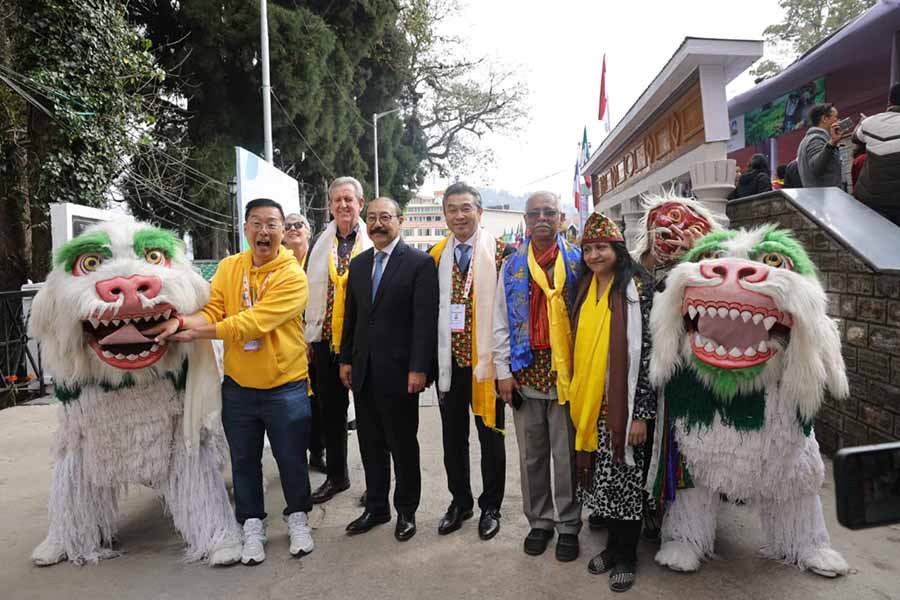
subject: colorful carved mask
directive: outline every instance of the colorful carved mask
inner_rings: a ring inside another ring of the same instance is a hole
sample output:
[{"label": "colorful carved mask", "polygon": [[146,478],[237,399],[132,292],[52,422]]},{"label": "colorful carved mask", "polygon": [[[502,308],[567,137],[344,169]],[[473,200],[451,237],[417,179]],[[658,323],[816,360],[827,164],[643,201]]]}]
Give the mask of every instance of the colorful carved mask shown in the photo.
[{"label": "colorful carved mask", "polygon": [[710,232],[714,228],[711,220],[701,214],[686,202],[679,200],[673,200],[661,204],[650,209],[647,218],[647,233],[650,239],[649,247],[653,257],[660,263],[664,264],[672,262],[680,257],[692,247],[694,242]]}]

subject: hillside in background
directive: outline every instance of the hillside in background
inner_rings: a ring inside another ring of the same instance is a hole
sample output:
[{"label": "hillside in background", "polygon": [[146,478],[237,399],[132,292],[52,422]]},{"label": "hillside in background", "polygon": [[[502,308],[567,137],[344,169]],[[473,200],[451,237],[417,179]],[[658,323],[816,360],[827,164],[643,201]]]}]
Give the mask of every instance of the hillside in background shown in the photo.
[{"label": "hillside in background", "polygon": [[[508,205],[508,209],[515,210],[524,211],[527,198],[526,194],[520,195],[516,195],[505,190],[498,190],[491,188],[479,188],[482,198],[483,207],[487,208],[500,207],[504,205]],[[568,215],[573,215],[575,210],[572,198],[562,197],[562,205],[564,212]]]}]

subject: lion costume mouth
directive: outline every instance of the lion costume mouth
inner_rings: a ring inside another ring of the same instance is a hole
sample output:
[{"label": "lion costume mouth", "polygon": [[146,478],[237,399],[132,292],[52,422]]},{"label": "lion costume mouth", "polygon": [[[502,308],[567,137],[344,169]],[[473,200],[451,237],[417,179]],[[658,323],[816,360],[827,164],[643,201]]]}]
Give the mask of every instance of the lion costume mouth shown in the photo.
[{"label": "lion costume mouth", "polygon": [[779,345],[783,347],[788,342],[793,321],[791,315],[781,311],[769,297],[761,294],[748,292],[740,298],[726,298],[707,287],[688,287],[685,291],[682,309],[693,353],[700,361],[719,368],[732,369],[751,367],[765,363],[775,355]]},{"label": "lion costume mouth", "polygon": [[157,344],[152,337],[145,336],[143,332],[168,319],[177,312],[171,304],[160,304],[148,310],[126,314],[112,314],[112,311],[107,311],[98,316],[82,320],[82,327],[89,345],[101,361],[115,368],[122,369],[141,369],[152,365],[162,358],[170,346]]}]

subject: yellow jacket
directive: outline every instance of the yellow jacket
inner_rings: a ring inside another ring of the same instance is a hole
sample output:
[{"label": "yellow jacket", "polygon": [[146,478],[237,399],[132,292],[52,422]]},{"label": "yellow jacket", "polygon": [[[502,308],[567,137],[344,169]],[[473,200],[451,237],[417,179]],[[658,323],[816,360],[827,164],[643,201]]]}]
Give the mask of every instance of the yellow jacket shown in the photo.
[{"label": "yellow jacket", "polygon": [[[277,258],[257,268],[252,265],[252,251],[248,250],[221,261],[212,280],[210,301],[201,311],[209,324],[216,323],[216,336],[225,342],[224,373],[244,388],[270,389],[290,382],[308,380],[308,365],[302,318],[308,299],[307,277],[290,250],[280,246]],[[243,300],[243,279],[246,272],[253,306],[246,309]],[[245,342],[259,340],[259,351],[245,350]],[[265,288],[260,299],[256,298],[265,280]]]}]

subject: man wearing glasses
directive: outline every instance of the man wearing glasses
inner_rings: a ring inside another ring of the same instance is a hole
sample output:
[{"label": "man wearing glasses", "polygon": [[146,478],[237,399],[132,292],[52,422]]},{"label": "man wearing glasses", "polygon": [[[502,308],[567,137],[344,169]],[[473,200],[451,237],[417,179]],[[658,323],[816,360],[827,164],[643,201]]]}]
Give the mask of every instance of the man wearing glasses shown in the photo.
[{"label": "man wearing glasses", "polygon": [[315,374],[314,387],[324,435],[326,458],[326,481],[313,492],[313,503],[323,503],[350,487],[347,453],[348,438],[347,417],[349,402],[348,390],[341,383],[337,356],[340,350],[342,337],[345,330],[344,307],[348,276],[348,267],[353,257],[371,247],[371,243],[360,217],[364,202],[362,185],[354,177],[339,177],[330,184],[328,192],[330,212],[333,218],[326,228],[313,242],[307,260],[306,271],[309,278],[310,295],[306,313],[306,341],[310,344],[311,360]]},{"label": "man wearing glasses", "polygon": [[532,528],[524,542],[524,553],[538,555],[544,552],[556,529],[558,536],[555,553],[557,561],[574,561],[579,555],[578,533],[581,527],[581,507],[576,498],[575,477],[575,434],[567,403],[571,363],[571,329],[567,306],[575,297],[575,283],[581,260],[580,249],[569,244],[559,232],[563,219],[558,196],[550,192],[535,192],[526,202],[526,225],[530,235],[518,250],[508,258],[501,269],[494,311],[494,358],[499,394],[503,400],[514,408],[514,419],[520,457],[520,473],[524,512]]},{"label": "man wearing glasses", "polygon": [[340,375],[344,385],[353,389],[356,405],[359,442],[367,483],[366,505],[363,514],[347,526],[347,534],[360,534],[390,520],[389,495],[392,458],[395,474],[394,506],[398,514],[395,536],[398,541],[408,541],[416,532],[415,514],[421,496],[421,477],[417,437],[418,421],[418,395],[426,386],[435,356],[438,315],[438,283],[435,263],[429,255],[406,244],[399,237],[402,220],[398,204],[390,198],[378,198],[369,203],[366,222],[374,247],[358,255],[350,263],[344,327],[340,356]]},{"label": "man wearing glasses", "polygon": [[144,333],[156,336],[157,343],[165,343],[166,339],[187,343],[199,338],[224,340],[225,353],[222,392],[222,420],[231,455],[236,517],[244,529],[243,564],[258,564],[265,559],[266,530],[262,472],[261,464],[264,435],[268,435],[279,470],[286,505],[283,514],[288,524],[291,555],[306,555],[314,548],[307,516],[312,504],[306,456],[311,414],[307,385],[308,371],[302,316],[307,300],[307,278],[292,253],[282,245],[284,217],[281,206],[271,199],[259,198],[246,204],[244,232],[249,249],[221,261],[211,283],[210,301],[203,309],[192,315],[178,315]]}]

